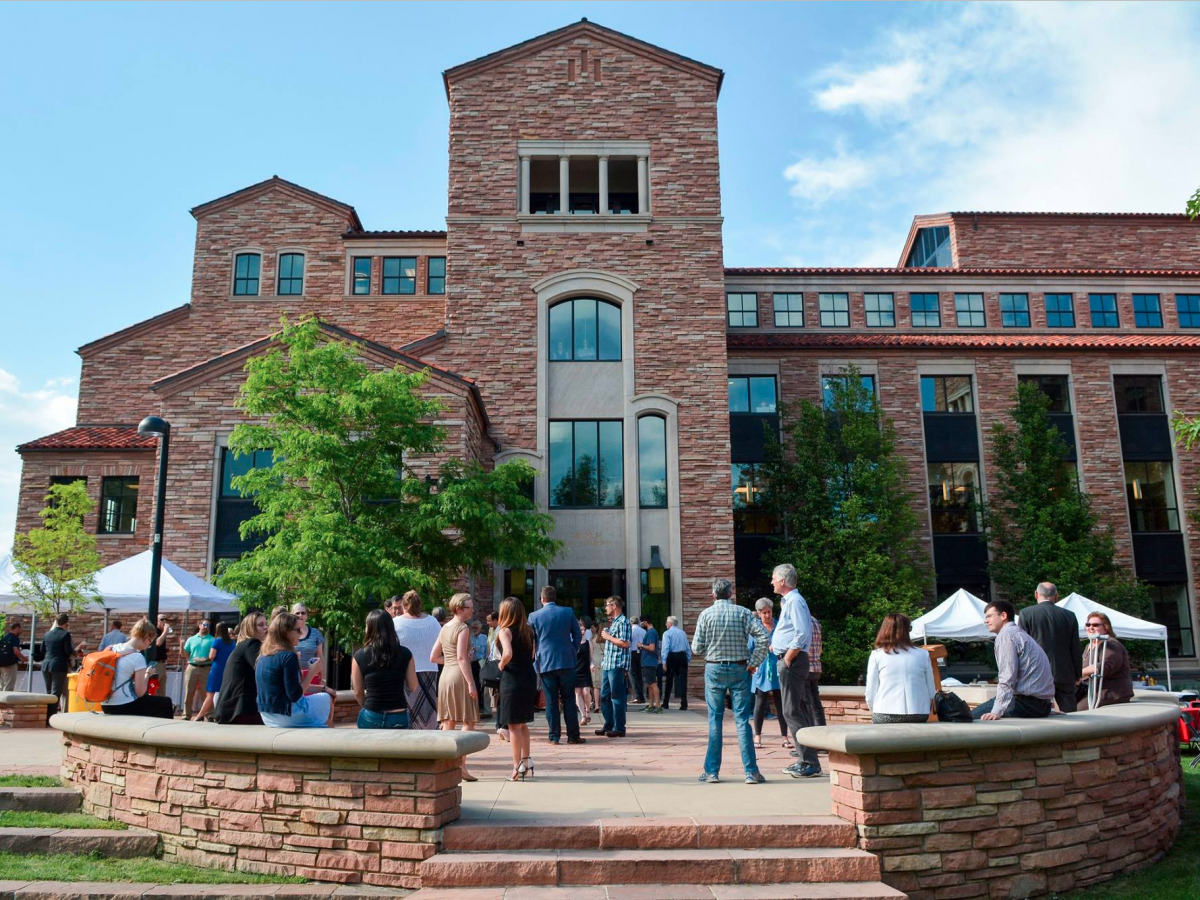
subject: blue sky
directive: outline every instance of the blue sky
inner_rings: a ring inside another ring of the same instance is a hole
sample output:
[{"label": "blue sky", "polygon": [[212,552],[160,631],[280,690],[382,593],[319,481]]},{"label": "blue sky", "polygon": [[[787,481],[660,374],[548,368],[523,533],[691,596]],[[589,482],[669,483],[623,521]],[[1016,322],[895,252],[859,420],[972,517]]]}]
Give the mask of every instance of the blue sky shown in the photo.
[{"label": "blue sky", "polygon": [[440,72],[451,66],[584,17],[722,68],[727,73],[719,108],[726,262],[730,265],[894,264],[913,214],[955,209],[1178,210],[1200,180],[1194,145],[1200,126],[1199,8],[1185,4],[667,3],[488,3],[0,4],[0,301],[7,333],[0,347],[0,553],[10,545],[19,465],[14,445],[73,423],[80,344],[187,301],[194,239],[190,207],[275,174],[355,205],[367,228],[444,228],[447,112]]}]

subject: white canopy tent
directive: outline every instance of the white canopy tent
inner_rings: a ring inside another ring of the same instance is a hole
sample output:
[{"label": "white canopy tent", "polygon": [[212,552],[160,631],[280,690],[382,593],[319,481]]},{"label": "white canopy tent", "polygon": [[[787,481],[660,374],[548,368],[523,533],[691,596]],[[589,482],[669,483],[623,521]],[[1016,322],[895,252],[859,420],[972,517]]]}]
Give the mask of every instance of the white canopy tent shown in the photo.
[{"label": "white canopy tent", "polygon": [[994,636],[988,629],[984,621],[985,604],[982,600],[964,589],[959,589],[931,611],[913,620],[910,635],[913,640],[923,640],[932,637],[948,640],[973,641],[993,640]]},{"label": "white canopy tent", "polygon": [[1168,680],[1168,690],[1172,690],[1169,662],[1168,632],[1166,626],[1156,623],[1138,619],[1129,615],[1107,607],[1077,593],[1073,593],[1059,600],[1056,605],[1068,610],[1075,615],[1079,624],[1079,636],[1086,639],[1086,621],[1089,613],[1103,613],[1108,617],[1119,639],[1135,639],[1160,640],[1164,642],[1164,657]]}]

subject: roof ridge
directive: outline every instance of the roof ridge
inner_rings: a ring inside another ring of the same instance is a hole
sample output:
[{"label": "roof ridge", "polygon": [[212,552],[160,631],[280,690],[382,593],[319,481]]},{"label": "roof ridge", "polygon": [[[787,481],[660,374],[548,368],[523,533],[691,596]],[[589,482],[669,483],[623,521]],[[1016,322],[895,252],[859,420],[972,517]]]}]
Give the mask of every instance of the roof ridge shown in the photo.
[{"label": "roof ridge", "polygon": [[189,211],[195,218],[198,212],[206,210],[230,200],[239,195],[253,191],[262,190],[274,185],[280,185],[297,191],[311,198],[337,207],[349,213],[355,230],[362,230],[362,224],[354,207],[346,203],[275,175],[268,178],[192,207]]},{"label": "roof ridge", "polygon": [[965,267],[878,267],[831,266],[827,267],[724,267],[725,276],[778,274],[813,275],[827,274],[840,275],[901,275],[927,277],[941,275],[964,276],[989,276],[1000,275],[1033,276],[1051,275],[1076,276],[1200,277],[1200,269],[1146,269],[1122,267],[1109,268],[1091,267],[1011,267],[999,266]]}]

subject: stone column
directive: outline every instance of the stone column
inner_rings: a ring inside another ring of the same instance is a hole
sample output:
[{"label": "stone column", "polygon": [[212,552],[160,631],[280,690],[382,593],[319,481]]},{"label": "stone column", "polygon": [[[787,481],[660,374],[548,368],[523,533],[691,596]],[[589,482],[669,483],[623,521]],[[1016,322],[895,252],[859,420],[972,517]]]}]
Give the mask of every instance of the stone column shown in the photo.
[{"label": "stone column", "polygon": [[530,186],[531,158],[527,155],[522,155],[520,159],[520,214],[525,215],[530,214],[530,203],[531,185]]},{"label": "stone column", "polygon": [[560,199],[560,213],[565,214],[569,214],[569,156],[564,155],[559,157],[560,167],[559,177]]},{"label": "stone column", "polygon": [[638,156],[637,161],[638,197],[638,214],[646,214],[650,212],[649,206],[648,185],[648,158],[645,156]]},{"label": "stone column", "polygon": [[599,214],[604,215],[609,214],[608,157],[602,156],[598,159],[599,165]]}]

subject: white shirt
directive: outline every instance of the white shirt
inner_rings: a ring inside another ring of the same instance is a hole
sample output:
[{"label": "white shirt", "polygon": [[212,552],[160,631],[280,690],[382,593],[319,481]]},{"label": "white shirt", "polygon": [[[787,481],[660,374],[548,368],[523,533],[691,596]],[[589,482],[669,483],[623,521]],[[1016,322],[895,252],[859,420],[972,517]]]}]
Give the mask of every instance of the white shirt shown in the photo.
[{"label": "white shirt", "polygon": [[397,636],[401,644],[412,653],[416,672],[426,672],[437,671],[437,664],[430,661],[431,652],[439,637],[442,627],[433,616],[427,614],[419,618],[410,618],[402,615],[393,619]]},{"label": "white shirt", "polygon": [[890,653],[882,649],[873,650],[869,658],[866,689],[866,701],[873,714],[908,715],[928,714],[935,689],[931,660],[928,651],[914,647],[897,650]]},{"label": "white shirt", "polygon": [[640,652],[640,644],[645,641],[646,629],[637,624],[631,624],[632,638],[632,652]]},{"label": "white shirt", "polygon": [[[136,673],[150,667],[141,652],[130,652],[118,660],[112,685],[113,691],[109,699],[105,701],[105,705],[122,705],[133,702],[137,697],[133,679]],[[130,649],[128,642],[113,645],[111,649],[116,652],[122,653]]]}]

